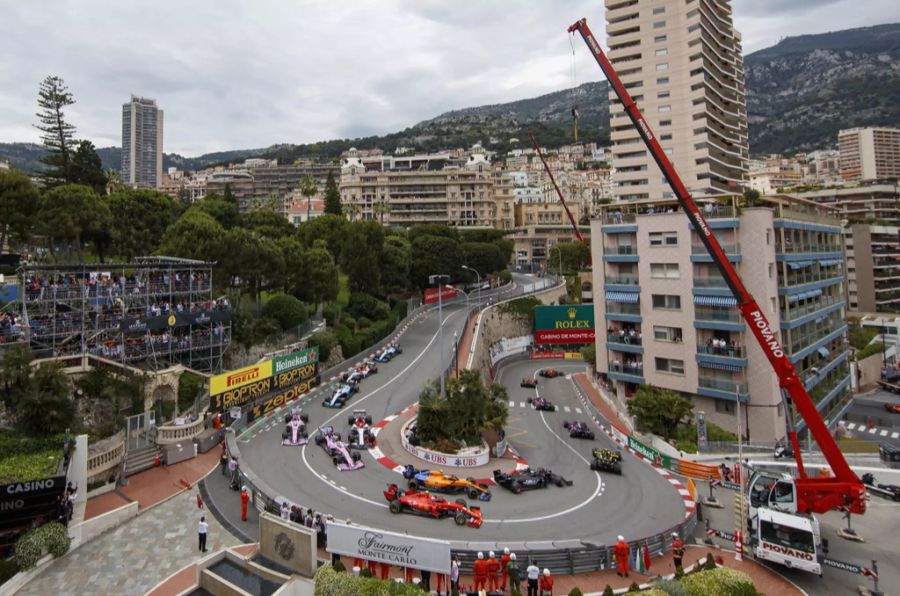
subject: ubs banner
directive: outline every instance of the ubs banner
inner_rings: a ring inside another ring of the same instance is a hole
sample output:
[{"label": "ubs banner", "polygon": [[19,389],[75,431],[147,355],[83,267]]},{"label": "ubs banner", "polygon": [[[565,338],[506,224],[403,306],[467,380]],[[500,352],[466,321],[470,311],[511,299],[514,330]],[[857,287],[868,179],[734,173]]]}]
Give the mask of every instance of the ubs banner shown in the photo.
[{"label": "ubs banner", "polygon": [[539,306],[535,307],[535,343],[539,345],[554,344],[590,344],[595,342],[595,329],[593,304],[579,305]]},{"label": "ubs banner", "polygon": [[[310,389],[317,384],[318,348],[310,348],[213,377],[210,381],[210,410],[220,411],[230,408],[244,405],[266,396],[275,390],[280,390],[281,400],[275,407]],[[293,397],[286,397],[287,389],[296,390]],[[274,401],[275,396],[268,401]]]},{"label": "ubs banner", "polygon": [[411,536],[355,525],[349,525],[339,522],[328,522],[326,527],[327,535],[327,552],[355,558],[381,562],[444,574],[450,574],[450,545],[447,541]]}]

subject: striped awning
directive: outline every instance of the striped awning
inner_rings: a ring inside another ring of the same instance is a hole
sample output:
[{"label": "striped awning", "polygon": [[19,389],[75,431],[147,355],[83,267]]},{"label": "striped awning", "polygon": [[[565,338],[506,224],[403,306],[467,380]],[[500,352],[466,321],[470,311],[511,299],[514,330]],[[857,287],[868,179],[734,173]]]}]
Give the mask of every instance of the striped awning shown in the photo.
[{"label": "striped awning", "polygon": [[822,346],[817,349],[817,352],[823,357],[828,357],[830,353],[828,349],[826,347]]},{"label": "striped awning", "polygon": [[605,296],[606,302],[613,302],[634,304],[639,302],[639,293],[635,292],[606,292]]},{"label": "striped awning", "polygon": [[716,362],[708,361],[699,361],[698,366],[709,369],[713,369],[736,373],[742,371],[742,368],[736,365],[725,363]]},{"label": "striped awning", "polygon": [[728,307],[737,307],[737,300],[732,296],[708,296],[698,295],[694,297],[694,304],[701,306]]},{"label": "striped awning", "polygon": [[788,296],[788,302],[796,302],[800,300],[821,296],[824,292],[820,289],[811,290]]},{"label": "striped awning", "polygon": [[819,263],[820,266],[831,266],[840,265],[844,262],[840,259],[834,259],[830,260],[820,260]]},{"label": "striped awning", "polygon": [[793,270],[812,266],[816,263],[813,261],[789,261],[788,264],[789,268]]}]

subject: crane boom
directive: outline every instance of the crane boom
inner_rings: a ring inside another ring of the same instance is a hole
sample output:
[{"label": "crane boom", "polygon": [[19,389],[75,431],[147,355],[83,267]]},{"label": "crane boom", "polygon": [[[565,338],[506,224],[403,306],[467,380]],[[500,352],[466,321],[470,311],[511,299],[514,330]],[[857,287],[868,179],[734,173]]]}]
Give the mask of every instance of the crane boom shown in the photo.
[{"label": "crane boom", "polygon": [[577,223],[574,218],[566,203],[562,192],[558,185],[552,172],[543,155],[541,147],[532,131],[528,131],[537,153],[552,183],[571,224],[575,235],[581,243],[589,247],[589,245],[586,241],[578,228]]},{"label": "crane boom", "polygon": [[581,19],[568,28],[569,33],[579,32],[623,106],[630,119],[671,187],[682,209],[688,217],[739,304],[739,309],[778,377],[780,386],[787,394],[804,420],[831,467],[835,477],[808,477],[804,468],[796,433],[792,428],[789,433],[798,466],[799,478],[795,479],[798,511],[805,513],[821,513],[841,507],[855,513],[864,513],[866,504],[865,488],[850,467],[809,395],[793,364],[788,358],[762,310],[745,286],[724,252],[636,104],[619,78],[615,70],[588,26],[585,19]]}]

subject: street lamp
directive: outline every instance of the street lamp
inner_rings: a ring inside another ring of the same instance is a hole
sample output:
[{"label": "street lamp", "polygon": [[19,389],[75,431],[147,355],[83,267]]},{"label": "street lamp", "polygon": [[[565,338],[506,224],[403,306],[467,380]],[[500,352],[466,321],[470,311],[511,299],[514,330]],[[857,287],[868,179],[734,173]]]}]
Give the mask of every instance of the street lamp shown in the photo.
[{"label": "street lamp", "polygon": [[[439,322],[440,362],[440,366],[443,367],[444,355],[443,332],[444,323],[442,313],[442,296],[444,284],[449,281],[450,276],[437,274],[429,276],[429,285],[436,285],[438,289],[439,307]],[[441,398],[445,400],[445,386],[444,371],[441,369],[440,378],[440,384]]]},{"label": "street lamp", "polygon": [[477,288],[478,294],[478,307],[480,311],[481,301],[480,295],[481,287],[481,277],[479,272],[473,268],[462,264],[461,268],[475,273],[477,277],[478,289]]},{"label": "street lamp", "polygon": [[458,332],[454,330],[454,378],[457,378],[459,373],[458,368],[458,350],[459,346],[458,341]]}]

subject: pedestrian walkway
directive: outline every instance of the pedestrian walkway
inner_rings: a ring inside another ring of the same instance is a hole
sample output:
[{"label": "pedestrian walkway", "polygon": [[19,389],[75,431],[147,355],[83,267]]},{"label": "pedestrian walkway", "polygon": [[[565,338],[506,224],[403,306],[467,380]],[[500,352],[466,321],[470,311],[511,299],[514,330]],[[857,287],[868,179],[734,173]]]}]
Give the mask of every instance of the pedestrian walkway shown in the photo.
[{"label": "pedestrian walkway", "polygon": [[[524,409],[534,409],[534,406],[526,401],[516,401],[510,400],[508,403],[508,408],[513,409],[517,408]],[[583,414],[583,410],[579,407],[559,406],[555,406],[555,410],[570,413]]]},{"label": "pedestrian walkway", "polygon": [[858,436],[863,437],[885,438],[896,439],[900,438],[900,431],[896,431],[875,426],[869,427],[864,423],[848,422],[845,425],[848,430],[855,431]]}]

